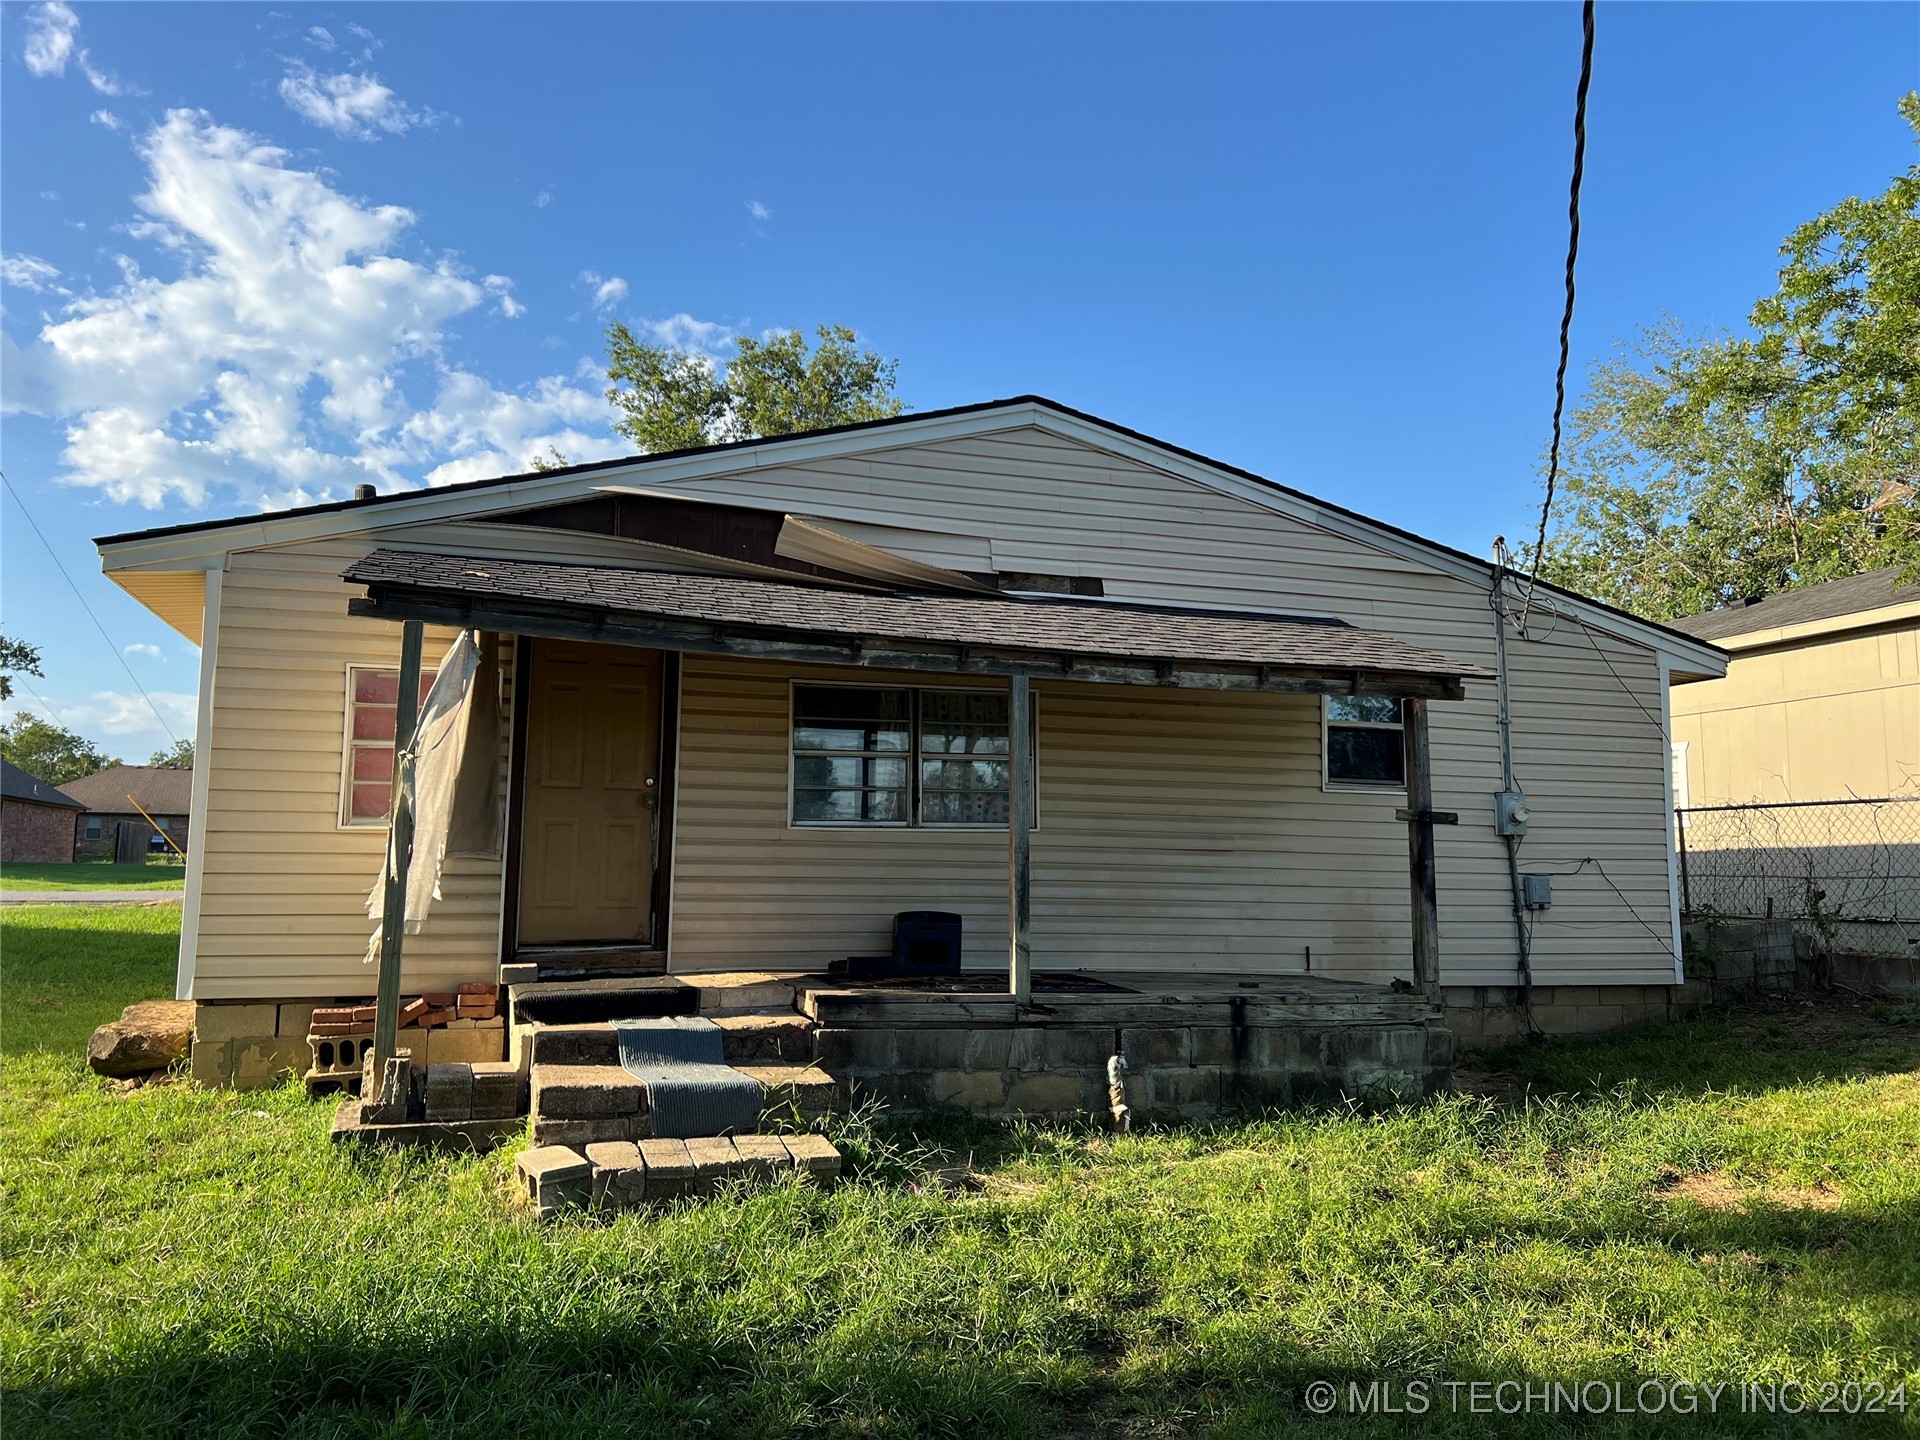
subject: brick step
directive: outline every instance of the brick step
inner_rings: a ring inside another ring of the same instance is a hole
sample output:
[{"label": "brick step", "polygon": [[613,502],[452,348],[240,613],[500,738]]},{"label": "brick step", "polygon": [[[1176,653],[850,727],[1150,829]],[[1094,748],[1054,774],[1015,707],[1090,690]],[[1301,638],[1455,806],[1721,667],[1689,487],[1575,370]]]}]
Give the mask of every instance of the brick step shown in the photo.
[{"label": "brick step", "polygon": [[787,1174],[797,1174],[803,1182],[831,1186],[841,1174],[841,1156],[828,1140],[816,1134],[593,1142],[579,1148],[563,1145],[537,1146],[516,1156],[516,1174],[530,1202],[543,1218],[576,1208],[618,1209],[712,1194],[729,1181],[772,1182]]},{"label": "brick step", "polygon": [[[813,1022],[795,1011],[729,1012],[709,1015],[721,1032],[723,1057],[730,1064],[803,1063],[814,1059]],[[588,1023],[560,1025],[535,1024],[527,1041],[533,1064],[607,1065],[618,1064],[618,1041],[610,1023]]]},{"label": "brick step", "polygon": [[[600,1142],[651,1139],[651,1116],[645,1084],[617,1064],[560,1064],[535,1062],[530,1070],[533,1137],[536,1146],[567,1145],[577,1148]],[[740,1064],[736,1068],[762,1085],[761,1125],[805,1123],[848,1107],[848,1088],[835,1076],[812,1065],[781,1063],[764,1065]]]}]

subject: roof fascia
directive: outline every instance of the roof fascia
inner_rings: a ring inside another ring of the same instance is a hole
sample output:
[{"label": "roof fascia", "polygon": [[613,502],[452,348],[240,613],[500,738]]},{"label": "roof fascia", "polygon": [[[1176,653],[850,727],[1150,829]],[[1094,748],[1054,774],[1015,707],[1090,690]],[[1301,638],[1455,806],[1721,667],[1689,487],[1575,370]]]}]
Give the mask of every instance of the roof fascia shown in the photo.
[{"label": "roof fascia", "polygon": [[1791,625],[1767,627],[1720,638],[1714,643],[1730,651],[1739,652],[1792,644],[1798,641],[1831,637],[1849,632],[1876,629],[1912,620],[1920,620],[1920,601],[1911,601]]}]

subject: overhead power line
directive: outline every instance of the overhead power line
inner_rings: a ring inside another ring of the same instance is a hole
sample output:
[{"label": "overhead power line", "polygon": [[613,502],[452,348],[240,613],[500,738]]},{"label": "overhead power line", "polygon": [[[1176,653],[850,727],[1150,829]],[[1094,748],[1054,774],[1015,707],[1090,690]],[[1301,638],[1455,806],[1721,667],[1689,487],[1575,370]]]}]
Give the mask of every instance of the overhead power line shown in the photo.
[{"label": "overhead power line", "polygon": [[1554,499],[1560,462],[1567,371],[1570,357],[1570,331],[1575,305],[1575,275],[1581,225],[1580,202],[1586,141],[1586,112],[1591,77],[1595,21],[1595,0],[1584,0],[1582,57],[1576,96],[1574,124],[1574,149],[1569,202],[1569,236],[1565,270],[1565,301],[1559,332],[1559,348],[1548,475],[1522,622],[1524,628],[1526,610],[1530,608],[1542,565],[1549,518]]},{"label": "overhead power line", "polygon": [[10,479],[0,472],[0,480],[10,494],[105,643],[170,740],[177,745],[179,741],[163,714],[127,663],[124,653],[111,638],[26,505],[18,490],[12,485]]}]

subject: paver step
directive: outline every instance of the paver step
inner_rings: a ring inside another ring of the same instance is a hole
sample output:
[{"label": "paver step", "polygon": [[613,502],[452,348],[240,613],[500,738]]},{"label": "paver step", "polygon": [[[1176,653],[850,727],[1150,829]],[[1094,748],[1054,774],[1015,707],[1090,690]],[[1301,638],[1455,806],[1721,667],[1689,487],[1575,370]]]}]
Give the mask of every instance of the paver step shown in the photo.
[{"label": "paver step", "polygon": [[[536,1062],[531,1068],[531,1105],[533,1136],[536,1146],[563,1145],[578,1147],[601,1142],[634,1141],[652,1138],[651,1114],[646,1084],[616,1064],[560,1064]],[[839,1078],[811,1064],[739,1064],[738,1070],[762,1086],[760,1128],[809,1122],[848,1107],[848,1088]]]},{"label": "paver step", "polygon": [[711,1195],[728,1182],[771,1182],[792,1173],[805,1182],[829,1187],[838,1180],[843,1165],[837,1149],[821,1135],[807,1134],[591,1142],[580,1148],[562,1145],[537,1146],[516,1156],[516,1174],[529,1200],[542,1218],[584,1207],[615,1209],[664,1202],[687,1196]]},{"label": "paver step", "polygon": [[[721,1032],[723,1058],[730,1064],[810,1061],[814,1058],[812,1021],[796,1012],[788,1011],[729,1013],[708,1016]],[[618,1064],[618,1042],[610,1023],[582,1023],[561,1025],[535,1024],[529,1036],[533,1064],[597,1065]]]}]

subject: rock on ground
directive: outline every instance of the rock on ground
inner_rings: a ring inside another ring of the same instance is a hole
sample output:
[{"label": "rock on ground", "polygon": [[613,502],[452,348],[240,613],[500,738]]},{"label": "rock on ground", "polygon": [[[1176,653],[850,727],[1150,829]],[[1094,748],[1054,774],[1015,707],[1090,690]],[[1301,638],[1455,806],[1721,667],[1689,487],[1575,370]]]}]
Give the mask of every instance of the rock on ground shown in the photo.
[{"label": "rock on ground", "polygon": [[124,1077],[163,1069],[187,1057],[191,1041],[195,1006],[192,1001],[141,1001],[126,1007],[119,1019],[98,1027],[88,1042],[88,1063],[94,1071],[105,1076]]}]

